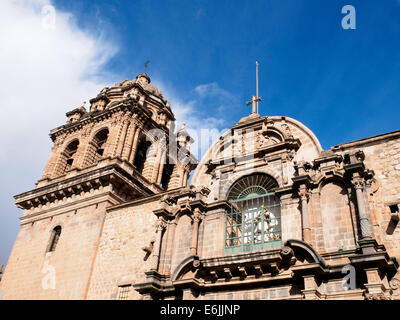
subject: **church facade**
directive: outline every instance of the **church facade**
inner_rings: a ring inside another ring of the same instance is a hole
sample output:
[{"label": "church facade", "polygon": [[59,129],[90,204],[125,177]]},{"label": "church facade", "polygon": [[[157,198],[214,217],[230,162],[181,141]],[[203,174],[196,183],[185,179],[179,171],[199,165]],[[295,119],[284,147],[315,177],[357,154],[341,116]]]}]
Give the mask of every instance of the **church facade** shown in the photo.
[{"label": "church facade", "polygon": [[[314,133],[300,122],[285,116],[261,116],[255,111],[253,98],[253,112],[233,126],[212,144],[199,163],[189,150],[193,140],[184,127],[175,132],[174,123],[175,118],[170,105],[145,73],[132,80],[126,80],[102,91],[90,101],[89,111],[83,106],[67,113],[67,123],[50,131],[50,136],[54,144],[50,158],[34,189],[15,196],[16,205],[24,211],[20,221],[21,227],[0,283],[5,299],[313,299],[400,299],[400,276],[398,261],[400,257],[400,229],[398,225],[400,204],[400,130],[323,149]],[[194,174],[189,185],[189,175],[194,170]]]}]

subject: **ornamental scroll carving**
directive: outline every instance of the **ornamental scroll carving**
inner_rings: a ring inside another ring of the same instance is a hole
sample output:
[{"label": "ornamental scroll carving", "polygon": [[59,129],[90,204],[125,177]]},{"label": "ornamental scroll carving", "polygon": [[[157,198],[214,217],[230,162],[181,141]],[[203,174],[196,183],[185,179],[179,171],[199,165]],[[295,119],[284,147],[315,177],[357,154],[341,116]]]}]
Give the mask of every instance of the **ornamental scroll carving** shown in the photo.
[{"label": "ornamental scroll carving", "polygon": [[398,300],[400,300],[400,274],[398,273],[395,277],[394,276],[390,282],[390,288],[391,288],[393,293],[392,294],[393,299]]}]

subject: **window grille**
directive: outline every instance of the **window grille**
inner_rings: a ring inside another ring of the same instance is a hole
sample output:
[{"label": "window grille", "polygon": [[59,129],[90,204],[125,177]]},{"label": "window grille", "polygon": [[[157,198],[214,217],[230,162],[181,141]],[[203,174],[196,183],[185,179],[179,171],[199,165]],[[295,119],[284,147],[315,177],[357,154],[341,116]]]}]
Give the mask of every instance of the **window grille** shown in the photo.
[{"label": "window grille", "polygon": [[229,193],[228,199],[231,201],[231,209],[226,212],[225,223],[225,254],[232,254],[236,253],[272,249],[281,247],[281,215],[279,199],[271,192],[273,188],[277,186],[275,181],[265,175],[254,175],[240,180],[234,184]]},{"label": "window grille", "polygon": [[118,292],[118,300],[128,300],[130,295],[131,287],[130,285],[125,285],[127,286],[120,286]]}]

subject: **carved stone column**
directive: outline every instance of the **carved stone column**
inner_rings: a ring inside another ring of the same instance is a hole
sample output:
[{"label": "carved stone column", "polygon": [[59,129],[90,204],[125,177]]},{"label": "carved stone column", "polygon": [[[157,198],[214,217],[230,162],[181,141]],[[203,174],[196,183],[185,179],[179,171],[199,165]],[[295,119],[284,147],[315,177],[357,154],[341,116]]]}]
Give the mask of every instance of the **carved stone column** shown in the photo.
[{"label": "carved stone column", "polygon": [[311,239],[311,231],[309,214],[308,209],[308,203],[309,193],[306,187],[303,184],[303,187],[302,185],[298,194],[300,198],[301,203],[302,225],[303,235],[303,239],[305,242],[310,243]]},{"label": "carved stone column", "polygon": [[138,126],[134,135],[134,137],[130,154],[128,162],[129,161],[131,164],[132,162],[133,164],[136,153],[138,142],[139,137],[141,130],[140,126]]},{"label": "carved stone column", "polygon": [[192,237],[190,247],[190,255],[192,256],[196,256],[197,254],[198,241],[199,225],[203,217],[201,211],[197,208],[194,209],[193,220],[193,226]]},{"label": "carved stone column", "polygon": [[368,216],[366,210],[364,195],[363,191],[365,184],[364,180],[357,174],[356,173],[352,181],[354,187],[356,191],[356,194],[358,210],[360,222],[361,233],[361,237],[362,239],[367,238],[371,238],[371,234]]},{"label": "carved stone column", "polygon": [[188,170],[184,170],[183,185],[181,185],[185,187],[187,186],[190,173],[190,171]]},{"label": "carved stone column", "polygon": [[179,166],[177,171],[178,171],[179,178],[179,182],[178,187],[182,187],[184,182],[184,172],[185,172],[183,167]]},{"label": "carved stone column", "polygon": [[156,225],[156,240],[154,246],[153,252],[152,265],[151,270],[156,271],[158,270],[160,252],[161,248],[161,244],[163,232],[166,227],[166,223],[163,218],[160,217],[157,222]]},{"label": "carved stone column", "polygon": [[122,155],[122,159],[127,160],[129,160],[129,157],[131,150],[134,138],[137,128],[136,123],[135,125],[134,121],[131,121],[129,128],[129,133],[127,134],[127,138],[124,144],[123,152]]},{"label": "carved stone column", "polygon": [[129,123],[129,120],[127,119],[126,118],[123,122],[122,128],[121,129],[117,147],[115,156],[122,156],[122,152],[125,142],[125,140]]},{"label": "carved stone column", "polygon": [[164,152],[162,145],[162,143],[161,141],[157,144],[156,149],[156,153],[154,158],[153,167],[152,173],[151,182],[155,183],[158,181],[158,177],[161,165],[162,160],[162,156]]},{"label": "carved stone column", "polygon": [[162,181],[163,172],[165,163],[166,163],[166,152],[167,151],[163,150],[160,159],[158,175],[156,182],[157,185],[160,185]]}]

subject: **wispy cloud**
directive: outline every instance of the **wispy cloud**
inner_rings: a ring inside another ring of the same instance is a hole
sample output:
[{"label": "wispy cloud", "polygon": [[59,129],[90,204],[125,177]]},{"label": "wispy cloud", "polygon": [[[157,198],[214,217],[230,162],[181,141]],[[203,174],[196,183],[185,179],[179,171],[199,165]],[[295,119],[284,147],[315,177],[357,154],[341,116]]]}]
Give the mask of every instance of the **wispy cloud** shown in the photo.
[{"label": "wispy cloud", "polygon": [[118,50],[116,44],[102,34],[90,34],[82,30],[76,25],[73,15],[55,9],[55,17],[48,20],[52,3],[48,0],[31,0],[15,1],[0,1],[0,11],[2,15],[0,22],[0,37],[2,41],[2,49],[0,53],[0,106],[2,113],[0,121],[0,164],[1,170],[0,195],[1,209],[0,224],[1,243],[0,264],[5,262],[15,238],[20,210],[14,206],[12,195],[34,188],[34,182],[39,178],[51,151],[51,142],[47,134],[50,129],[65,122],[65,112],[77,107],[85,100],[96,95],[103,86],[109,83],[113,75],[103,73],[103,67]]}]

